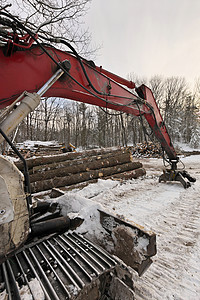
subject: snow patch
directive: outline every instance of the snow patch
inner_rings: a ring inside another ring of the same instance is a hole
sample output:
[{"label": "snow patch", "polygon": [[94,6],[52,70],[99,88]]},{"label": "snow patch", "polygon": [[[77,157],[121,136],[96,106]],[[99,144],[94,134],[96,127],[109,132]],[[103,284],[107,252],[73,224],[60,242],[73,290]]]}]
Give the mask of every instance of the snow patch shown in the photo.
[{"label": "snow patch", "polygon": [[17,143],[16,145],[18,149],[26,149],[33,150],[39,146],[60,146],[60,144],[56,141],[35,141],[27,140],[22,143]]},{"label": "snow patch", "polygon": [[73,285],[68,285],[69,290],[70,294],[73,294],[74,296],[78,295],[78,288]]},{"label": "snow patch", "polygon": [[45,300],[45,295],[38,280],[36,279],[38,278],[33,278],[35,279],[32,279],[29,283],[30,288],[33,295],[34,300]]},{"label": "snow patch", "polygon": [[103,208],[101,204],[97,203],[79,195],[71,192],[69,192],[64,195],[54,200],[57,202],[61,208],[61,212],[63,216],[75,216],[84,219],[84,222],[76,230],[77,233],[84,234],[86,233],[90,235],[95,236],[98,238],[102,239],[102,236],[107,233],[103,229],[100,223],[100,217],[99,210],[103,210]]},{"label": "snow patch", "polygon": [[8,299],[8,295],[6,291],[7,290],[2,290],[4,291],[0,293],[0,300],[7,300]]},{"label": "snow patch", "polygon": [[149,244],[149,240],[145,237],[140,237],[137,239],[137,243],[138,243],[136,247],[135,246],[135,250],[139,251],[140,252],[145,252],[147,251],[147,247]]}]

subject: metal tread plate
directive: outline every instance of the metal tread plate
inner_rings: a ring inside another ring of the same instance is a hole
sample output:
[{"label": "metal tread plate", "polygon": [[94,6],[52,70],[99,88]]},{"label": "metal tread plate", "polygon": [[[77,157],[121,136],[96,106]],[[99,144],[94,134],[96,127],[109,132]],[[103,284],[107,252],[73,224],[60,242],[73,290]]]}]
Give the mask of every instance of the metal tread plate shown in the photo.
[{"label": "metal tread plate", "polygon": [[108,299],[105,295],[106,286],[110,281],[116,265],[117,261],[104,250],[89,241],[79,234],[68,232],[60,235],[56,235],[25,247],[13,256],[0,265],[0,295],[2,299],[16,300],[23,299],[23,294],[30,295],[30,299],[54,299],[58,300],[67,299],[89,299],[93,300],[98,299]]}]

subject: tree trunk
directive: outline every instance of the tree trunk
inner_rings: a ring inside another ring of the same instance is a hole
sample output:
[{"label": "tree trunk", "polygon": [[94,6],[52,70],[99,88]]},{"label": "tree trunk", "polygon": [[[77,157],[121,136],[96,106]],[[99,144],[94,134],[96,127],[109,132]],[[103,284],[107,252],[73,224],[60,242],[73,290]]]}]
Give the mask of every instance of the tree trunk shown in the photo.
[{"label": "tree trunk", "polygon": [[146,175],[146,170],[143,168],[139,168],[137,169],[129,172],[125,172],[117,174],[112,175],[112,178],[117,178],[125,180],[132,179],[137,179],[138,177]]},{"label": "tree trunk", "polygon": [[45,180],[41,180],[31,184],[31,189],[33,193],[34,193],[54,188],[55,187],[61,187],[90,180],[93,179],[101,178],[113,175],[114,174],[121,173],[127,171],[143,167],[141,166],[143,165],[139,162],[131,162],[124,164],[115,166],[107,168],[103,168],[98,170],[93,170],[86,172],[75,174],[69,175],[71,176],[60,177],[56,177],[51,179]]},{"label": "tree trunk", "polygon": [[[110,167],[123,164],[132,161],[132,157],[130,153],[127,153],[113,157],[107,158],[108,159],[95,160],[87,163],[83,162],[79,164],[76,164],[62,168],[59,168],[46,171],[42,171],[41,173],[37,173],[30,175],[30,182],[41,181],[39,180],[44,180],[56,177],[68,176],[68,175],[77,173],[86,172],[90,170],[93,170]],[[136,162],[133,164],[139,165],[141,164]]]},{"label": "tree trunk", "polygon": [[[100,150],[91,150],[83,152],[79,152],[68,153],[51,156],[38,157],[34,158],[27,159],[27,162],[26,160],[29,169],[34,168],[32,167],[43,165],[50,164],[58,162],[63,162],[69,160],[77,159],[86,157],[91,156],[96,156],[105,154],[110,153],[114,156],[115,154],[116,153],[120,151],[122,153],[130,151],[126,149],[119,150],[119,149],[114,150],[110,149],[102,149]],[[23,170],[23,165],[21,161],[18,161],[14,164],[21,170]]]},{"label": "tree trunk", "polygon": [[[83,164],[87,164],[93,161],[99,161],[104,159],[108,159],[114,157],[120,157],[120,162],[123,158],[123,162],[127,162],[132,161],[132,157],[130,153],[130,151],[126,150],[128,151],[124,151],[124,154],[122,151],[118,151],[95,156],[92,156],[74,159],[75,160],[67,160],[59,162],[55,162],[50,164],[41,165],[33,167],[33,169],[29,170],[30,175],[31,174],[34,174],[40,172],[44,172],[50,170],[61,168],[65,168],[70,166]],[[127,156],[127,161],[125,161],[125,160]]]}]

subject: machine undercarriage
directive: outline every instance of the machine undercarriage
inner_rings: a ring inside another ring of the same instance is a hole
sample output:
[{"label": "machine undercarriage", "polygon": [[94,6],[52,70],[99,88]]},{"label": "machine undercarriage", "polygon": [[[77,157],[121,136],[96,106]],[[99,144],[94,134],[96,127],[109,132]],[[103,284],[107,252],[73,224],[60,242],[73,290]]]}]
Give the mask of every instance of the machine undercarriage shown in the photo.
[{"label": "machine undercarriage", "polygon": [[104,250],[86,239],[82,236],[75,233],[63,233],[65,234],[55,235],[25,246],[17,253],[1,265],[0,270],[0,292],[4,300],[8,294],[9,299],[22,299],[23,294],[31,295],[33,299],[54,299],[58,300],[67,299],[82,299],[86,300],[105,299],[123,299],[124,295],[128,299],[134,299],[133,284],[130,272],[126,266],[110,255]]},{"label": "machine undercarriage", "polygon": [[[23,187],[24,178],[22,174],[13,163],[2,157],[0,157],[0,164],[5,173],[2,178],[4,190],[1,200],[0,230],[2,235],[0,258],[0,291],[1,299],[23,299],[23,294],[30,295],[31,299],[91,299],[123,299],[125,294],[127,299],[134,299],[134,293],[132,273],[136,271],[140,276],[152,264],[151,257],[156,254],[156,235],[152,232],[148,232],[132,222],[128,222],[104,211],[98,210],[96,221],[102,229],[101,237],[97,236],[94,231],[89,231],[84,234],[80,234],[75,231],[84,223],[84,219],[77,215],[71,216],[73,204],[69,202],[67,215],[62,215],[62,210],[56,201],[51,202],[39,201],[33,202],[29,210]],[[142,242],[146,242],[143,248],[137,246]],[[39,292],[39,298],[35,291]]]}]

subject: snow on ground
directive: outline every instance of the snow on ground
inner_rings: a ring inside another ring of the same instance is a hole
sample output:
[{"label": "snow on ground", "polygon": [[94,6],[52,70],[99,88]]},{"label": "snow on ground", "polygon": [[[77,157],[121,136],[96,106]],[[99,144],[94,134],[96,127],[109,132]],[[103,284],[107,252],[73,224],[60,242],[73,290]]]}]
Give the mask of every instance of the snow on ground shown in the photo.
[{"label": "snow on ground", "polygon": [[59,146],[60,144],[56,141],[37,141],[27,140],[22,143],[17,143],[16,145],[18,149],[27,149],[32,150],[36,148],[34,147],[38,148],[38,146]]},{"label": "snow on ground", "polygon": [[189,145],[185,143],[177,142],[177,143],[175,142],[174,146],[182,151],[192,152],[195,151],[200,151],[200,148],[192,147]]},{"label": "snow on ground", "polygon": [[[180,183],[158,183],[158,176],[161,175],[163,167],[162,160],[153,158],[139,159],[143,164],[146,169],[147,173],[145,177],[139,179],[126,181],[125,183],[111,180],[100,180],[95,184],[91,184],[81,190],[75,190],[62,197],[63,205],[66,197],[73,199],[79,199],[79,204],[82,203],[83,211],[84,217],[91,215],[93,209],[95,210],[100,205],[107,209],[139,224],[145,227],[146,230],[151,230],[155,232],[157,236],[157,254],[153,259],[153,263],[142,277],[135,276],[135,286],[136,300],[146,299],[161,300],[159,299],[180,300],[200,300],[200,203],[199,199],[200,191],[200,155],[182,158],[188,172],[198,180],[189,189],[184,189]],[[90,200],[95,202],[90,210],[87,210]],[[96,230],[95,225],[95,212],[93,215],[93,230]]]}]

